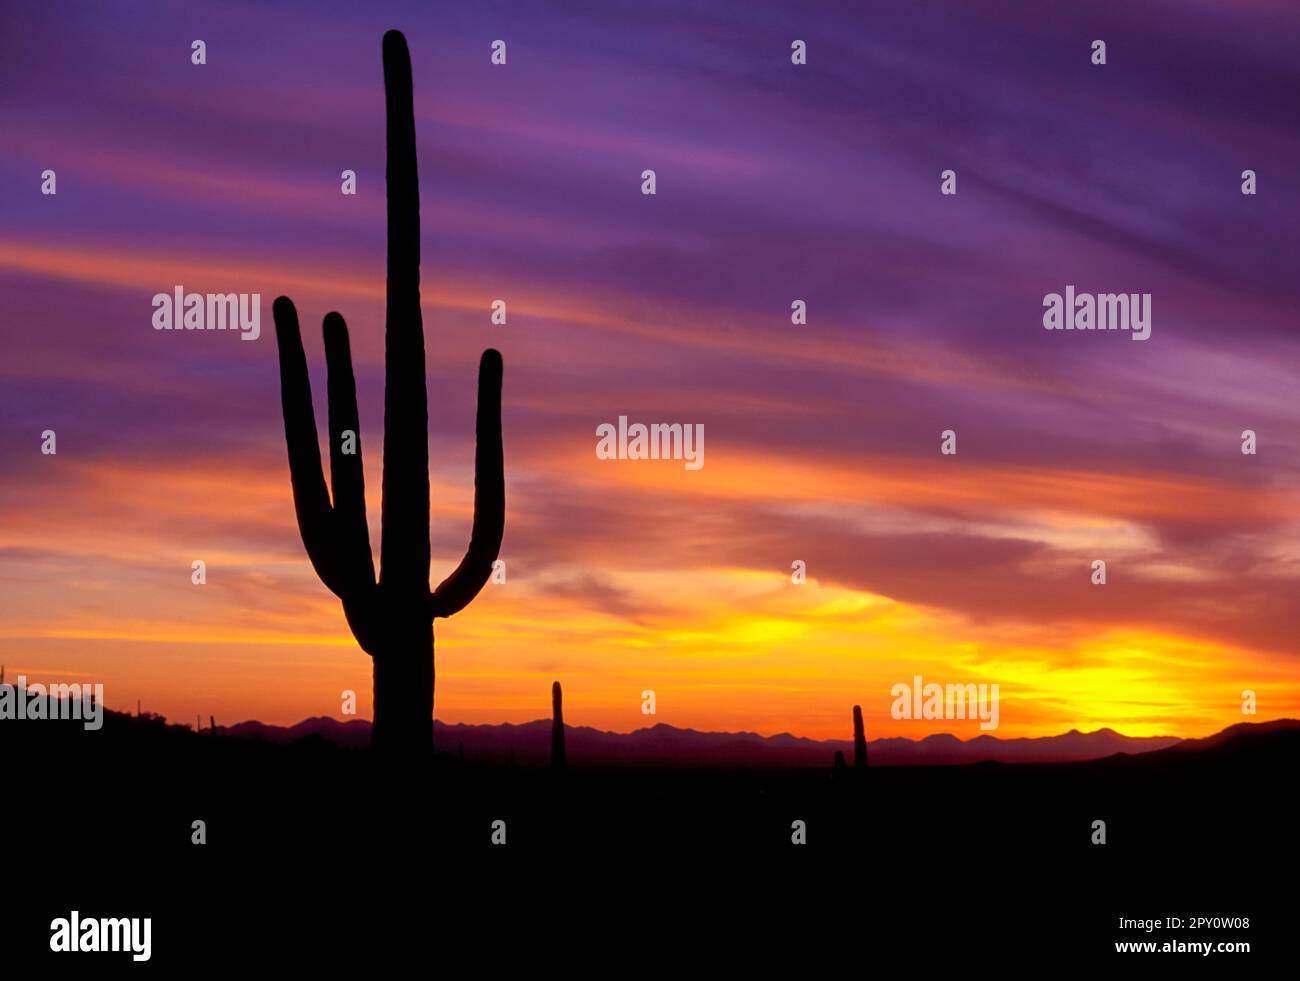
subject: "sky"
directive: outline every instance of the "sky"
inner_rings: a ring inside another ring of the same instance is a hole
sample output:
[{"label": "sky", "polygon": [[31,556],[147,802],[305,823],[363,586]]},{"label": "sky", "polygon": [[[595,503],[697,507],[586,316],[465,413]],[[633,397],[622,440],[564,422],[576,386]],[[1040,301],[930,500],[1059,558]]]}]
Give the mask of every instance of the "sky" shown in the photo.
[{"label": "sky", "polygon": [[[564,684],[566,722],[625,732],[650,724],[844,738],[861,703],[869,736],[981,735],[976,720],[894,720],[890,688],[911,681],[999,684],[1001,737],[1112,727],[1129,735],[1205,735],[1242,720],[1241,691],[1256,691],[1261,719],[1300,715],[1300,433],[1297,250],[1300,9],[1289,3],[799,3],[764,6],[730,0],[641,3],[18,3],[0,13],[0,663],[33,681],[103,682],[109,708],[143,707],[178,721],[340,717],[345,689],[368,717],[372,666],[308,562],[293,519],[270,302],[288,294],[302,319],[318,420],[325,419],[321,317],[336,309],[348,320],[357,375],[372,544],[379,555],[385,207],[382,32],[403,29],[412,52],[421,190],[423,304],[430,405],[433,583],[459,563],[471,526],[475,365],[485,346],[502,351],[507,577],[435,629],[437,718],[455,724],[547,718],[552,680]],[[1152,336],[1043,330],[1043,297],[1065,289],[1152,294]],[[180,284],[192,292],[261,293],[262,335],[152,330],[152,297]],[[596,428],[618,420],[704,425],[706,462],[598,460]],[[508,323],[489,323],[492,300],[506,300]],[[339,192],[343,169],[356,171],[357,195]],[[791,324],[792,300],[807,302],[807,325]],[[1257,172],[1258,194],[1242,195],[1242,170]],[[957,454],[940,454],[942,431],[957,432]],[[790,63],[793,40],[807,42],[807,65]],[[490,64],[493,40],[507,42],[507,64]],[[1093,40],[1107,41],[1107,64],[1091,64]],[[939,193],[945,169],[956,171],[957,195]],[[190,63],[192,40],[205,40],[207,64]],[[1257,432],[1258,453],[1241,453],[1243,429]],[[42,431],[57,432],[57,454],[41,454]],[[43,170],[57,172],[57,194],[41,194]],[[1090,583],[1094,560],[1107,562],[1107,584]],[[656,195],[640,193],[644,169],[656,171]],[[193,560],[206,562],[207,584],[191,583]]]}]

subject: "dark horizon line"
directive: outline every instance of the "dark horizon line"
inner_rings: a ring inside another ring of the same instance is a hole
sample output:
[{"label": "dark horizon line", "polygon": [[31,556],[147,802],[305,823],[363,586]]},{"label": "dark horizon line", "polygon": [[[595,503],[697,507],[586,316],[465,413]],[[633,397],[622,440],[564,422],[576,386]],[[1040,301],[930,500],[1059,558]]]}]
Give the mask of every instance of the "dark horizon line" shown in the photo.
[{"label": "dark horizon line", "polygon": [[[1000,743],[1057,739],[1072,735],[1089,736],[1107,732],[1128,740],[1175,740],[1182,742],[1213,738],[1238,726],[1257,726],[1287,723],[1300,727],[1300,719],[1280,717],[1273,719],[1233,723],[1205,736],[1182,736],[1170,734],[1143,736],[1128,735],[1107,725],[1087,731],[1078,728],[1043,736],[1018,736],[1006,737],[985,733],[965,739],[949,732],[931,733],[919,738],[900,736],[883,736],[867,740],[868,746],[884,742],[905,742],[918,745],[930,739],[943,738],[951,739],[963,745],[969,745],[981,739],[989,739]],[[709,730],[661,722],[625,732],[601,729],[593,726],[565,723],[565,730],[584,730],[602,735],[623,737],[660,728],[706,736],[752,737],[766,741],[784,737],[816,744],[853,744],[852,736],[821,739],[796,735],[788,731],[765,735],[752,730]],[[311,722],[322,720],[344,726],[357,724],[372,725],[373,720],[363,717],[341,719],[327,715],[308,717],[289,725],[266,723],[256,719],[246,719],[229,726],[218,726],[217,730],[232,730],[242,726],[254,725],[270,729],[292,730]],[[525,722],[450,723],[434,718],[432,724],[449,729],[490,729],[550,726],[552,721],[548,716]]]}]

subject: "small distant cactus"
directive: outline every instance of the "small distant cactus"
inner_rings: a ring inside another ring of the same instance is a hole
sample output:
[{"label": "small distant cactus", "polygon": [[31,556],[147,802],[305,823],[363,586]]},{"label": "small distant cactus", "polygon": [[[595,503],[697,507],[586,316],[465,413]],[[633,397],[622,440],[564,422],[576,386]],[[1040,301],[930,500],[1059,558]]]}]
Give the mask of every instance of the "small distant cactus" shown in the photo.
[{"label": "small distant cactus", "polygon": [[214,735],[217,729],[214,716],[210,715],[210,730]]},{"label": "small distant cactus", "polygon": [[562,692],[560,682],[553,682],[552,697],[553,703],[551,765],[553,769],[565,769],[566,763],[565,734],[562,707]]},{"label": "small distant cactus", "polygon": [[843,751],[837,750],[834,754],[834,768],[837,775],[841,775],[847,772],[846,760]]},{"label": "small distant cactus", "polygon": [[854,732],[854,769],[866,769],[868,765],[866,740],[865,740],[863,719],[860,705],[854,705],[853,710]]}]

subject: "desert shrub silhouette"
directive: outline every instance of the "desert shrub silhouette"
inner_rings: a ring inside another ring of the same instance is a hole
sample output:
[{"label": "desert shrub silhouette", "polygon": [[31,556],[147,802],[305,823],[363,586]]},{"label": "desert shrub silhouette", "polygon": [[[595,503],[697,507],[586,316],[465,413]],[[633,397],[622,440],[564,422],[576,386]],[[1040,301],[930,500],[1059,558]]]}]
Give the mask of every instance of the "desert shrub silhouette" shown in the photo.
[{"label": "desert shrub silhouette", "polygon": [[[273,308],[279,353],[283,413],[297,523],[312,565],[326,586],[341,599],[346,619],[360,646],[373,660],[374,710],[372,745],[377,750],[423,753],[431,751],[434,676],[432,620],[459,612],[477,595],[491,574],[504,531],[504,476],[500,412],[502,361],[498,351],[487,349],[480,360],[476,430],[474,515],[470,543],[461,564],[435,589],[430,591],[428,420],[424,339],[420,305],[420,223],[411,65],[405,37],[391,30],[382,38],[387,134],[387,283],[380,574],[377,583],[367,525],[357,403],[347,327],[340,313],[326,314],[323,328],[328,377],[328,408],[332,501],[325,487],[305,355],[294,305],[286,296],[277,297]],[[355,433],[355,453],[343,453],[343,432]]]}]

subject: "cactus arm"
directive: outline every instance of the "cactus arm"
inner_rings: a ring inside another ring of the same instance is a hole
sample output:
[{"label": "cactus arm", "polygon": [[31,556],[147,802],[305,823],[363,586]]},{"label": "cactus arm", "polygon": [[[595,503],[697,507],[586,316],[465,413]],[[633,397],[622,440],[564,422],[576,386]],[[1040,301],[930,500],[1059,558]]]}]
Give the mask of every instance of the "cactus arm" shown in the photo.
[{"label": "cactus arm", "polygon": [[[355,596],[375,585],[375,575],[367,524],[358,408],[347,325],[339,313],[328,313],[325,318],[323,327],[328,376],[328,421],[330,437],[330,461],[335,545],[340,561],[350,580],[351,595]],[[344,431],[352,431],[355,442],[355,453],[343,453]]]},{"label": "cactus arm", "polygon": [[295,511],[301,536],[314,569],[328,588],[341,597],[347,588],[347,571],[338,556],[333,533],[333,515],[324,480],[306,361],[296,311],[291,300],[283,296],[276,299],[273,309],[280,366],[282,405]]},{"label": "cactus arm", "polygon": [[386,377],[382,485],[381,582],[402,594],[427,593],[429,578],[429,521],[428,418],[424,341],[419,294],[420,235],[418,183],[410,58],[405,39],[399,32],[389,31],[382,40],[386,103],[388,264],[385,355]]},{"label": "cactus arm", "polygon": [[475,481],[474,513],[470,543],[460,564],[437,588],[430,597],[433,617],[449,617],[469,604],[488,581],[499,552],[504,530],[504,476],[501,417],[502,357],[495,349],[488,349],[483,353],[480,363],[476,428]]}]

